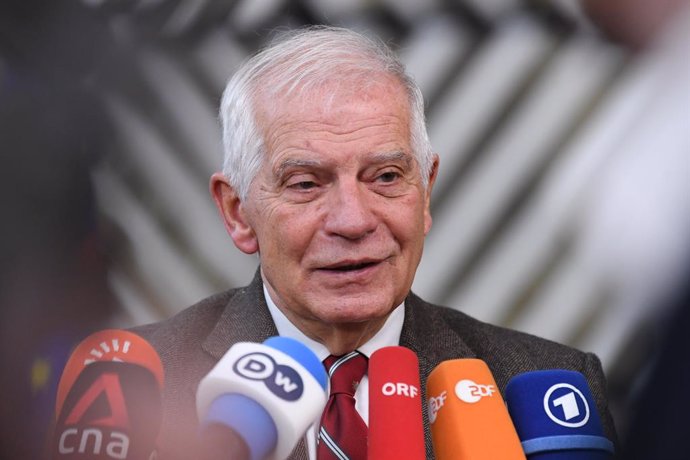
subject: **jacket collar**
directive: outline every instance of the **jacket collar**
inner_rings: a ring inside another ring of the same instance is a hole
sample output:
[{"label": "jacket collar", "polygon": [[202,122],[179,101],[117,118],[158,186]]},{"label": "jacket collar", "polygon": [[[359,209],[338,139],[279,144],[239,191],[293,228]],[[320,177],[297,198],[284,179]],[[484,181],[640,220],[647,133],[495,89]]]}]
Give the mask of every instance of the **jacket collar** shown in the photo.
[{"label": "jacket collar", "polygon": [[[428,417],[426,382],[433,369],[443,361],[462,358],[475,358],[476,354],[456,331],[449,327],[440,310],[433,307],[410,292],[405,302],[405,317],[399,345],[409,348],[417,354],[419,361],[423,419],[427,457],[433,458],[433,452]],[[268,338],[278,334],[264,297],[262,281],[259,268],[251,282],[247,287],[236,290],[233,296],[229,299],[221,316],[202,344],[202,348],[218,361],[233,344],[240,342],[262,342]],[[306,458],[306,449],[302,440],[289,458]]]},{"label": "jacket collar", "polygon": [[[249,285],[237,290],[227,303],[219,319],[202,343],[202,348],[216,359],[220,359],[233,344],[240,342],[262,342],[268,338],[278,334],[265,300],[260,270],[257,270],[253,279]],[[449,327],[446,322],[435,309],[412,293],[405,300],[405,317],[399,345],[409,348],[418,355],[421,379],[426,379],[434,368],[443,361],[452,359],[477,357],[458,333]]]},{"label": "jacket collar", "polygon": [[423,380],[421,385],[425,387],[425,381],[433,369],[443,361],[462,358],[475,358],[476,356],[474,352],[457,332],[449,327],[438,311],[414,294],[410,293],[405,301],[405,318],[400,341],[400,345],[409,348],[417,354],[420,366],[420,376]]},{"label": "jacket collar", "polygon": [[463,358],[476,358],[475,354],[458,333],[449,327],[439,311],[412,293],[409,294],[405,303],[405,319],[399,345],[409,348],[416,353],[419,363],[423,423],[427,458],[433,458],[433,449],[428,414],[428,397],[426,391],[427,382],[429,375],[437,365],[444,361]]},{"label": "jacket collar", "polygon": [[263,292],[263,285],[260,272],[257,268],[254,278],[248,286],[236,290],[234,294],[228,301],[218,321],[202,343],[202,348],[216,359],[220,359],[233,344],[240,342],[252,342],[261,343],[271,336],[279,335],[267,307]]}]

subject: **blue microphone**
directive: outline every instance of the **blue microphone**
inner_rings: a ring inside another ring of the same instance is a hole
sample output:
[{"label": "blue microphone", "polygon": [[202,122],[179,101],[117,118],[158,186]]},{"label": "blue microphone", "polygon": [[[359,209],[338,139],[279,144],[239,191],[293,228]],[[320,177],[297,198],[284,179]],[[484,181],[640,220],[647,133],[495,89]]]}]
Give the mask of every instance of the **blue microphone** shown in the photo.
[{"label": "blue microphone", "polygon": [[585,377],[579,372],[563,370],[544,370],[524,373],[514,377],[508,383],[505,393],[508,409],[528,460],[607,460],[613,458],[614,448],[613,443],[604,436],[601,421]]},{"label": "blue microphone", "polygon": [[235,344],[200,383],[197,393],[197,409],[201,426],[201,435],[206,446],[204,459],[239,459],[255,460],[287,458],[312,423],[317,420],[326,402],[327,375],[321,362],[312,351],[298,341],[285,337],[271,337],[262,344],[245,342]]}]

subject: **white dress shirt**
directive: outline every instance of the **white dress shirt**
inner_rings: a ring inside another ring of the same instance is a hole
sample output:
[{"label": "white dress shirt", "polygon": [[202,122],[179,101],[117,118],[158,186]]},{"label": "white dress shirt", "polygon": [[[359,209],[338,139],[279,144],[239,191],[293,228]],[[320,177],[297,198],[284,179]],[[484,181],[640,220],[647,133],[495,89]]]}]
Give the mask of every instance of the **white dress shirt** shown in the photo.
[{"label": "white dress shirt", "polygon": [[[328,357],[330,353],[324,345],[309,338],[294,325],[289,320],[276,305],[270,296],[264,281],[264,296],[273,320],[280,336],[288,337],[298,340],[314,352],[321,361]],[[391,313],[381,329],[368,341],[356,350],[369,358],[374,351],[380,348],[388,346],[398,346],[404,319],[404,301]],[[368,378],[365,374],[357,389],[355,395],[355,408],[368,425]],[[316,436],[318,420],[307,430],[306,439],[308,453],[311,460],[316,460]]]}]

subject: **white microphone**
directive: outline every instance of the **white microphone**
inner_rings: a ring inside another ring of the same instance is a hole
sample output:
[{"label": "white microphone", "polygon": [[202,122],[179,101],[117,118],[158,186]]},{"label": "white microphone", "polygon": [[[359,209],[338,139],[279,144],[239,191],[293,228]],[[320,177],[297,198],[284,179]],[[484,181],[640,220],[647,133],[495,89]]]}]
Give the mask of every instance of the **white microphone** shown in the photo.
[{"label": "white microphone", "polygon": [[235,344],[221,359],[208,375],[202,379],[197,391],[197,409],[202,431],[206,428],[224,426],[236,433],[245,441],[251,460],[278,460],[287,458],[310,425],[319,419],[327,400],[327,376],[321,362],[312,351],[298,341],[284,337],[271,337],[262,344],[245,342]]}]

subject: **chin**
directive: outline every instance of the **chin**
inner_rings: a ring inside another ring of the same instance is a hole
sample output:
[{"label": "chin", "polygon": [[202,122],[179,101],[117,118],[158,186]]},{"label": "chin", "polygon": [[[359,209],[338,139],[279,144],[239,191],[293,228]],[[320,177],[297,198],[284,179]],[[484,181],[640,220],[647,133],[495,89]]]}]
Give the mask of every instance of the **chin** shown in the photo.
[{"label": "chin", "polygon": [[355,302],[350,305],[345,304],[341,301],[331,308],[325,310],[321,309],[319,316],[322,321],[332,324],[341,323],[361,323],[381,318],[386,316],[394,309],[389,303],[379,306],[368,303]]}]

